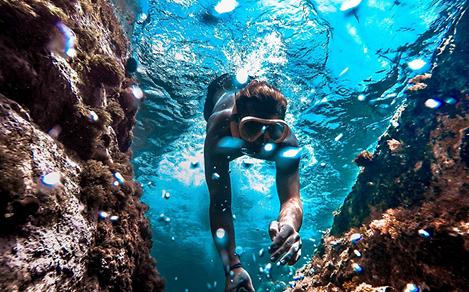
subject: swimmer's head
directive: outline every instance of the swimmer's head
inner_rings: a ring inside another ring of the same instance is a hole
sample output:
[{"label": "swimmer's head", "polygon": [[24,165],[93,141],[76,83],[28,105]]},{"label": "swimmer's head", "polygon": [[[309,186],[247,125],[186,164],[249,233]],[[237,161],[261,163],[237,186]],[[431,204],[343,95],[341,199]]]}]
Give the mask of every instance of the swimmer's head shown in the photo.
[{"label": "swimmer's head", "polygon": [[267,119],[275,118],[284,120],[287,107],[287,101],[283,94],[278,89],[264,81],[252,80],[248,85],[241,90],[235,95],[236,109],[237,112],[240,117],[251,116]]}]

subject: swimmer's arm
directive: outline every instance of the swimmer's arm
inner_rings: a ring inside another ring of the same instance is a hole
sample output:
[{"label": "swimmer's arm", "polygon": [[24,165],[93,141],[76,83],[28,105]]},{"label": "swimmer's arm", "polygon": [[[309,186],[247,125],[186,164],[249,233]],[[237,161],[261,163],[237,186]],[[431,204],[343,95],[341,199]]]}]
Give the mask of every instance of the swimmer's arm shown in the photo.
[{"label": "swimmer's arm", "polygon": [[[299,193],[299,160],[288,168],[279,167],[279,163],[276,163],[276,185],[281,206],[278,221],[280,225],[289,224],[298,232],[302,225],[303,213],[303,208]],[[298,147],[297,141],[293,133],[282,146]]]},{"label": "swimmer's arm", "polygon": [[[225,267],[239,263],[239,258],[235,256],[235,239],[232,214],[231,205],[231,186],[229,172],[229,161],[225,156],[217,155],[214,151],[218,140],[209,129],[205,142],[204,149],[205,171],[205,176],[210,195],[210,207],[209,211],[211,232],[214,239],[216,238],[216,231],[220,228],[224,228],[227,240],[227,246],[223,248],[217,246],[218,251]],[[215,171],[219,176],[219,178],[213,177]]]}]

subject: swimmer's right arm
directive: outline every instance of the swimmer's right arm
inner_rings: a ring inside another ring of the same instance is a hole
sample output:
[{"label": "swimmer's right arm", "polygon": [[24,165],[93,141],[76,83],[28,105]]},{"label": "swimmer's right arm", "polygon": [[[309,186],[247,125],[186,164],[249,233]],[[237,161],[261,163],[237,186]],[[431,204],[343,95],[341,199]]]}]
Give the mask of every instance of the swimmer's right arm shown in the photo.
[{"label": "swimmer's right arm", "polygon": [[[229,160],[224,156],[215,153],[215,148],[219,139],[215,134],[208,129],[205,141],[204,148],[205,176],[210,195],[210,207],[209,211],[212,236],[215,240],[217,237],[217,230],[223,229],[226,242],[225,245],[216,244],[219,253],[225,267],[225,272],[227,265],[229,267],[239,263],[239,259],[235,254],[235,240],[231,204],[231,186],[229,172]],[[224,235],[221,230],[218,235]]]}]

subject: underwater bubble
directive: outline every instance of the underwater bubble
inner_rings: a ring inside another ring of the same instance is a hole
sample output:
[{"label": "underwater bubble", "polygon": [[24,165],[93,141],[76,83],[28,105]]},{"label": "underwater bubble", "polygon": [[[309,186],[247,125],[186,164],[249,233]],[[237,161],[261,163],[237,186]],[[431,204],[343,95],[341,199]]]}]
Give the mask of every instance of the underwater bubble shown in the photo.
[{"label": "underwater bubble", "polygon": [[335,137],[334,139],[337,143],[343,136],[343,134],[341,133]]},{"label": "underwater bubble", "polygon": [[164,220],[167,224],[168,223],[172,220],[168,217],[165,217]]},{"label": "underwater bubble", "polygon": [[395,120],[392,120],[391,123],[391,125],[395,128],[399,127],[399,123]]},{"label": "underwater bubble", "polygon": [[362,94],[360,94],[360,96],[359,94],[357,98],[358,100],[359,101],[365,101],[366,100],[366,96]]},{"label": "underwater bubble", "polygon": [[88,116],[88,117],[90,120],[90,121],[94,122],[98,121],[99,118],[95,111],[90,110]]},{"label": "underwater bubble", "polygon": [[59,22],[56,23],[57,30],[58,29],[62,35],[65,42],[64,45],[63,50],[63,54],[64,52],[66,56],[71,57],[75,57],[77,53],[75,48],[74,48],[76,40],[76,38],[74,32],[67,26],[63,23],[59,21]]},{"label": "underwater bubble", "polygon": [[359,273],[363,272],[363,268],[358,264],[357,263],[353,263],[352,266],[353,271],[357,273]]},{"label": "underwater bubble", "polygon": [[408,63],[409,68],[412,70],[419,70],[423,68],[427,63],[424,60],[420,59],[416,59],[409,62]]},{"label": "underwater bubble", "polygon": [[115,215],[113,215],[109,217],[109,220],[112,222],[117,222],[119,218],[119,216]]},{"label": "underwater bubble", "polygon": [[58,138],[60,134],[62,129],[60,125],[56,125],[48,131],[48,135],[55,139],[57,139]]},{"label": "underwater bubble", "polygon": [[142,24],[147,18],[147,14],[146,14],[142,12],[143,13],[139,13],[137,17],[137,22],[138,24]]},{"label": "underwater bubble", "polygon": [[162,221],[164,221],[165,217],[164,213],[161,213],[159,216],[159,220]]},{"label": "underwater bubble", "polygon": [[261,248],[258,253],[259,257],[262,257],[264,254],[264,248]]},{"label": "underwater bubble", "polygon": [[57,172],[52,172],[41,176],[40,179],[41,183],[46,186],[49,187],[54,187],[61,183],[61,173],[56,171]]},{"label": "underwater bubble", "polygon": [[226,233],[224,229],[222,228],[220,228],[216,230],[216,236],[221,239],[222,238],[224,238]]},{"label": "underwater bubble", "polygon": [[114,172],[113,175],[117,182],[119,182],[121,184],[125,182],[125,180],[123,176],[122,176],[120,172]]},{"label": "underwater bubble", "polygon": [[211,283],[207,283],[207,287],[210,291],[212,288],[212,287]]},{"label": "underwater bubble", "polygon": [[275,146],[273,143],[268,143],[264,145],[264,151],[265,151],[269,152],[273,150]]},{"label": "underwater bubble", "polygon": [[236,74],[236,80],[241,84],[245,84],[248,80],[248,72],[244,69],[240,69]]},{"label": "underwater bubble", "polygon": [[341,72],[340,71],[339,77],[344,75],[345,74],[349,71],[349,67],[344,68]]},{"label": "underwater bubble", "polygon": [[214,281],[213,286],[215,289],[217,286],[217,281]]},{"label": "underwater bubble", "polygon": [[340,8],[341,11],[346,11],[355,8],[361,4],[362,0],[345,0],[347,1],[343,2]]},{"label": "underwater bubble", "polygon": [[219,174],[215,172],[216,173],[213,173],[211,178],[213,179],[211,180],[219,180],[220,179],[220,175]]},{"label": "underwater bubble", "polygon": [[450,97],[445,99],[445,103],[452,105],[456,104],[457,102],[458,101],[454,98]]},{"label": "underwater bubble", "polygon": [[404,292],[419,292],[420,290],[418,286],[416,284],[412,283],[408,283],[404,289]]},{"label": "underwater bubble", "polygon": [[165,190],[162,190],[162,198],[167,199],[171,198],[170,197],[170,193]]},{"label": "underwater bubble", "polygon": [[421,230],[418,230],[418,234],[422,237],[426,238],[430,237],[430,233],[427,231],[423,229],[419,229]]},{"label": "underwater bubble", "polygon": [[144,93],[143,93],[142,89],[138,86],[137,85],[133,85],[131,88],[131,91],[134,96],[136,99],[140,99],[143,98]]},{"label": "underwater bubble", "polygon": [[114,181],[113,184],[113,185],[117,187],[118,185],[119,187],[119,182],[118,181]]},{"label": "underwater bubble", "polygon": [[285,150],[280,153],[279,156],[282,158],[286,158],[290,159],[290,158],[294,159],[298,159],[300,156],[301,148],[295,147],[285,147]]},{"label": "underwater bubble", "polygon": [[304,274],[300,274],[293,277],[294,282],[295,281],[298,281],[304,279]]},{"label": "underwater bubble", "polygon": [[108,213],[104,211],[100,211],[99,213],[98,211],[98,215],[99,219],[103,219],[102,220],[106,219],[109,215]]},{"label": "underwater bubble", "polygon": [[430,98],[432,99],[427,99],[425,102],[425,106],[431,109],[435,109],[439,108],[442,104],[442,102],[436,99]]},{"label": "underwater bubble", "polygon": [[174,276],[174,280],[177,281],[178,279],[177,275],[175,278]]},{"label": "underwater bubble", "polygon": [[238,255],[242,255],[244,252],[244,248],[240,246],[237,246],[235,249],[235,253]]},{"label": "underwater bubble", "polygon": [[260,273],[264,273],[264,268],[263,267],[259,267],[259,271]]},{"label": "underwater bubble", "polygon": [[357,257],[361,257],[362,256],[361,252],[355,249],[353,252],[354,252],[354,253]]},{"label": "underwater bubble", "polygon": [[321,168],[322,167],[325,167],[327,165],[325,164],[327,163],[324,162],[320,163]]},{"label": "underwater bubble", "polygon": [[230,137],[225,137],[221,139],[220,140],[217,145],[217,149],[219,152],[226,153],[232,153],[238,151],[242,148],[245,143],[242,139]]},{"label": "underwater bubble", "polygon": [[175,241],[175,237],[173,235],[171,238],[172,241]]},{"label": "underwater bubble", "polygon": [[220,14],[227,13],[232,11],[237,7],[238,3],[236,0],[221,0],[214,8],[215,11]]},{"label": "underwater bubble", "polygon": [[363,237],[363,235],[359,233],[353,233],[350,237],[350,241],[354,244],[358,243]]}]

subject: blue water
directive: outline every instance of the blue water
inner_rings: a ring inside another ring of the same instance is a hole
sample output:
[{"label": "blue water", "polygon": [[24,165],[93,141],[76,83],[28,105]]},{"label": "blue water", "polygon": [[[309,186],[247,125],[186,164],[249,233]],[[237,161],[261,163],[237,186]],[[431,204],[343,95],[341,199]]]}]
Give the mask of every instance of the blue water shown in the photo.
[{"label": "blue water", "polygon": [[[147,98],[139,110],[133,146],[136,176],[145,189],[143,199],[149,206],[148,216],[153,228],[153,255],[157,260],[157,267],[167,281],[167,291],[223,291],[224,281],[222,266],[211,239],[208,214],[208,193],[203,174],[203,146],[205,126],[202,110],[207,85],[215,77],[226,72],[234,73],[244,70],[275,85],[288,97],[289,107],[286,120],[291,124],[303,150],[301,166],[301,195],[304,205],[304,222],[300,233],[303,239],[303,258],[292,268],[297,268],[306,263],[313,253],[323,231],[330,227],[333,217],[332,212],[338,208],[351,188],[359,170],[351,161],[361,150],[373,148],[378,137],[385,131],[394,112],[405,100],[404,90],[408,79],[430,69],[430,63],[442,38],[458,15],[463,1],[410,0],[406,1],[364,0],[353,10],[341,11],[342,0],[296,1],[285,0],[243,1],[230,13],[208,16],[218,1],[172,0],[140,1],[143,12],[135,26],[132,38],[133,54],[139,61],[138,76]],[[272,280],[258,270],[268,263],[268,257],[258,257],[259,250],[270,245],[267,230],[268,224],[278,216],[279,206],[274,179],[275,165],[254,159],[252,168],[242,167],[243,157],[231,163],[236,237],[242,261],[250,274],[258,291],[281,291],[291,279],[291,269],[274,267]],[[415,70],[408,63],[417,60],[427,64]],[[170,195],[169,200],[162,197],[167,191]]]}]

